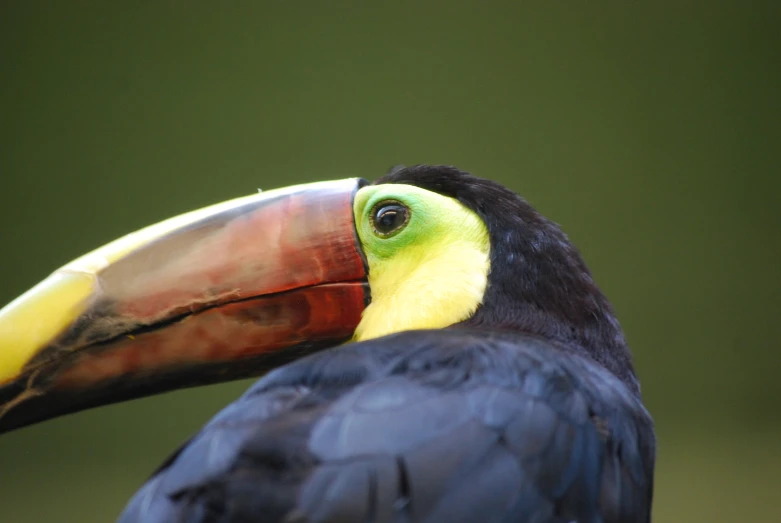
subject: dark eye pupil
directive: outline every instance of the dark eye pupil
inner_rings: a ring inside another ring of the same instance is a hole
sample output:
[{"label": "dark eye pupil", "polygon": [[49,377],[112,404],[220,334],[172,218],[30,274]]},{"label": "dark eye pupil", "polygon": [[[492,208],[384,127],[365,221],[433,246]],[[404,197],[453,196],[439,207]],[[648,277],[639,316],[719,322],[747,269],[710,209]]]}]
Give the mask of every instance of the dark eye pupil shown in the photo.
[{"label": "dark eye pupil", "polygon": [[379,205],[374,214],[374,225],[377,231],[382,234],[388,234],[393,232],[402,227],[406,224],[408,217],[408,209],[400,204],[394,203]]}]

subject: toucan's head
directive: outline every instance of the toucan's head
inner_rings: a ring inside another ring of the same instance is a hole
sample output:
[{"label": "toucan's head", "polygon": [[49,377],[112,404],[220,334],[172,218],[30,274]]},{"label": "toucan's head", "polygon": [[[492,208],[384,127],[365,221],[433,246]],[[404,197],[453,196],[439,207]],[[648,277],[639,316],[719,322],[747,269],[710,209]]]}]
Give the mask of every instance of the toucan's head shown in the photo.
[{"label": "toucan's head", "polygon": [[470,326],[476,328],[513,330],[543,336],[575,350],[585,351],[635,388],[634,375],[621,331],[608,303],[593,282],[579,254],[556,225],[542,217],[521,198],[499,184],[471,176],[452,167],[420,166],[396,169],[371,185],[360,179],[315,183],[261,193],[181,215],[122,238],[66,265],[0,311],[0,433],[73,411],[173,389],[256,375],[311,352],[352,340],[362,340],[407,330]]}]

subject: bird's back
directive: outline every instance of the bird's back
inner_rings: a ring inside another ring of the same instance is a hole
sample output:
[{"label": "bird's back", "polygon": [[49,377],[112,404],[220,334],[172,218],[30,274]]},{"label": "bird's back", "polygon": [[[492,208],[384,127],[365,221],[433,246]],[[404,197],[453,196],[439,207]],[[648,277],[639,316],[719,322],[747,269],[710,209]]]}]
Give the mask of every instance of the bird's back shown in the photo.
[{"label": "bird's back", "polygon": [[269,374],[215,418],[163,466],[132,500],[122,517],[122,522],[427,522],[641,523],[650,521],[654,451],[653,423],[637,397],[616,377],[586,357],[538,338],[514,334],[452,328],[438,331],[415,331],[348,345],[310,356]]}]

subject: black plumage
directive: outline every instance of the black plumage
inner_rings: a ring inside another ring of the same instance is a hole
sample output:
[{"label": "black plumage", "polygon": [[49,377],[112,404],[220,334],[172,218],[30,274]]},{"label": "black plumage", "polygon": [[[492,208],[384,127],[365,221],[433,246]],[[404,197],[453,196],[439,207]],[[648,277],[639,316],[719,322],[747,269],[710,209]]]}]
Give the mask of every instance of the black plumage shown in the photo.
[{"label": "black plumage", "polygon": [[651,418],[642,405],[628,349],[609,303],[595,285],[580,256],[557,227],[508,190],[449,167],[421,166],[396,170],[376,183],[409,183],[455,197],[486,220],[491,240],[491,273],[483,305],[470,320],[438,331],[411,331],[323,351],[278,369],[257,382],[243,397],[222,412],[165,463],[134,498],[121,518],[125,522],[428,522],[641,523],[650,521],[655,445]]},{"label": "black plumage", "polygon": [[122,521],[189,521],[412,522],[640,522],[649,520],[653,458],[652,422],[639,401],[616,377],[588,359],[537,337],[458,328],[437,331],[407,332],[319,353],[269,374],[214,419],[136,495]]}]

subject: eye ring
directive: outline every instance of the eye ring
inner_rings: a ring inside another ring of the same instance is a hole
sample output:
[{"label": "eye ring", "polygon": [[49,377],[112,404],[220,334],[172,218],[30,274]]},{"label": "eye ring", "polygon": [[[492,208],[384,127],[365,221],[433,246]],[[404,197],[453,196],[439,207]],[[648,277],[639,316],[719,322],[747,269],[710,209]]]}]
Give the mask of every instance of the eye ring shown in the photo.
[{"label": "eye ring", "polygon": [[374,231],[378,236],[386,238],[394,235],[401,231],[409,222],[411,214],[410,208],[400,202],[393,200],[385,200],[375,205],[371,213],[371,220]]}]

